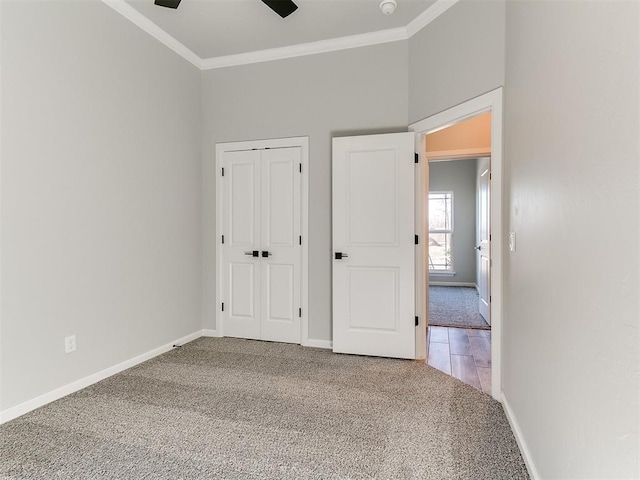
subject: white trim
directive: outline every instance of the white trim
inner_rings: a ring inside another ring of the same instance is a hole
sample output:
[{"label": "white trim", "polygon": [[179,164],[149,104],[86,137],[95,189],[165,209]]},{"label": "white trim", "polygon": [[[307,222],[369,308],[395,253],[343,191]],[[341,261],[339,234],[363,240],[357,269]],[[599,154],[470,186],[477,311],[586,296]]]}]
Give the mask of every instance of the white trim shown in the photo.
[{"label": "white trim", "polygon": [[513,432],[531,480],[537,480],[541,479],[533,460],[530,450],[514,413],[503,391],[502,394],[502,405],[509,423]]},{"label": "white trim", "polygon": [[216,335],[224,338],[224,325],[222,319],[221,304],[224,300],[222,294],[223,277],[222,266],[223,246],[221,240],[223,228],[222,218],[223,194],[223,178],[221,174],[222,152],[231,151],[272,148],[281,148],[300,147],[302,168],[301,177],[301,233],[302,237],[301,254],[301,308],[302,308],[300,345],[309,346],[308,332],[309,310],[308,280],[309,274],[309,227],[308,223],[309,209],[309,137],[292,137],[284,138],[220,143],[215,145],[216,199]]},{"label": "white trim", "polygon": [[458,2],[460,0],[438,0],[406,26],[407,39],[411,37],[417,33],[429,24]]},{"label": "white trim", "polygon": [[327,340],[309,339],[308,339],[306,347],[317,348],[319,348],[332,350],[333,346],[332,341]]},{"label": "white trim", "polygon": [[203,329],[202,332],[202,337],[222,337],[218,330],[214,329]]},{"label": "white trim", "polygon": [[428,160],[433,163],[451,160],[462,160],[471,158],[486,157],[491,155],[491,147],[479,147],[473,148],[452,150],[432,151],[427,153]]},{"label": "white trim", "polygon": [[410,38],[433,21],[458,2],[460,0],[438,0],[406,26],[354,35],[335,38],[283,47],[208,58],[203,59],[170,34],[123,0],[101,0],[106,4],[166,46],[187,60],[201,70],[206,70],[264,62],[316,54],[332,52],[405,40]]},{"label": "white trim", "polygon": [[[502,327],[503,257],[504,253],[503,248],[503,160],[502,156],[503,138],[503,87],[499,88],[410,125],[408,130],[416,132],[416,147],[420,149],[422,173],[428,164],[422,166],[424,155],[424,140],[427,134],[437,131],[484,112],[491,111],[491,142],[492,146],[491,161],[492,174],[491,187],[491,232],[492,236],[491,249],[492,254],[491,283],[491,316],[492,338],[491,346],[492,368],[492,397],[498,401],[502,401],[502,362],[501,358],[502,346]],[[428,288],[416,291],[427,309],[425,297],[428,293]],[[424,216],[418,219],[417,230],[424,230]],[[426,338],[422,340],[426,344]]]},{"label": "white trim", "polygon": [[139,27],[144,31],[185,59],[197,67],[201,69],[202,59],[191,50],[145,16],[123,0],[101,0],[107,5]]},{"label": "white trim", "polygon": [[169,351],[173,349],[173,345],[177,344],[181,345],[194,340],[202,336],[202,331],[198,331],[186,336],[185,336],[154,349],[113,366],[100,371],[27,401],[6,410],[0,412],[0,425],[63,397],[73,393],[130,368],[153,358]]},{"label": "white trim", "polygon": [[[0,105],[2,105],[2,74],[1,74],[3,66],[2,57],[3,48],[2,33],[2,20],[3,2],[0,0]],[[2,259],[3,255],[3,250],[0,243],[0,360],[2,357],[2,348],[1,348],[3,336],[2,335],[2,277],[1,272],[3,271],[1,267],[3,263]],[[2,368],[0,368],[0,423],[1,425],[2,414],[1,416],[2,408],[2,400],[3,396],[2,383]],[[2,154],[2,148],[0,148],[0,181],[2,176],[2,165],[3,161]],[[2,132],[2,109],[0,109],[0,136]],[[3,145],[2,138],[0,137],[0,146]],[[2,238],[1,231],[1,226],[0,229],[0,239]],[[0,185],[2,185],[1,180]],[[2,198],[1,193],[0,198]],[[1,201],[0,206],[1,207]]]},{"label": "white trim", "polygon": [[203,60],[201,66],[202,70],[207,70],[242,65],[272,61],[316,54],[332,52],[361,47],[370,46],[404,40],[408,38],[404,27],[336,38],[283,47],[210,58]]},{"label": "white trim", "polygon": [[415,169],[414,206],[415,213],[414,220],[414,228],[420,239],[422,239],[416,247],[415,257],[416,265],[416,290],[415,299],[416,305],[415,310],[418,317],[418,324],[415,337],[415,359],[420,360],[427,360],[428,354],[428,347],[425,334],[428,323],[428,312],[427,307],[429,300],[429,294],[428,281],[429,277],[427,264],[428,254],[428,241],[429,235],[428,226],[424,220],[428,215],[428,208],[429,204],[426,194],[429,183],[429,164],[425,156],[425,146],[424,135],[415,135],[415,151],[418,156],[418,162]]},{"label": "white trim", "polygon": [[430,281],[428,286],[445,286],[464,287],[468,287],[477,288],[477,284],[470,282],[442,282],[436,281],[434,282]]}]

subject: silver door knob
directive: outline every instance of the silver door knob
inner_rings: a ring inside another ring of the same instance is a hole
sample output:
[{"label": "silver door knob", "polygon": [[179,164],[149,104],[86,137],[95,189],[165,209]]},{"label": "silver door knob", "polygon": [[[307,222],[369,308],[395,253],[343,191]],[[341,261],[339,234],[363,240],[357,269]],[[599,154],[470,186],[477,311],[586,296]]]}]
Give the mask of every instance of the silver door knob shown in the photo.
[{"label": "silver door knob", "polygon": [[481,251],[479,250],[481,250],[481,246],[477,246],[473,247],[474,249],[475,250]]}]

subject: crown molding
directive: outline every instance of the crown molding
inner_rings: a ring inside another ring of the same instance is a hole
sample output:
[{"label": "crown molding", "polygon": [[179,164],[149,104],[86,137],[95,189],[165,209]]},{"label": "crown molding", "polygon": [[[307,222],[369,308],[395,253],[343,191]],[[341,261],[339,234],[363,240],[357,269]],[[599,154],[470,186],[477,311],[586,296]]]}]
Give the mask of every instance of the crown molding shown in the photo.
[{"label": "crown molding", "polygon": [[407,26],[367,33],[336,38],[277,48],[249,52],[203,59],[160,27],[123,0],[101,0],[106,4],[143,30],[201,70],[208,70],[298,57],[394,42],[410,38],[461,0],[438,0],[412,21]]},{"label": "crown molding", "polygon": [[438,0],[406,26],[407,38],[410,38],[437,18],[458,2],[460,0]]},{"label": "crown molding", "polygon": [[337,51],[360,47],[389,43],[407,39],[405,27],[395,28],[368,33],[336,38],[289,46],[225,56],[204,59],[201,68],[205,70],[257,63]]},{"label": "crown molding", "polygon": [[191,50],[149,19],[123,0],[101,0],[107,5],[139,27],[140,28],[197,67],[201,69],[202,59]]}]

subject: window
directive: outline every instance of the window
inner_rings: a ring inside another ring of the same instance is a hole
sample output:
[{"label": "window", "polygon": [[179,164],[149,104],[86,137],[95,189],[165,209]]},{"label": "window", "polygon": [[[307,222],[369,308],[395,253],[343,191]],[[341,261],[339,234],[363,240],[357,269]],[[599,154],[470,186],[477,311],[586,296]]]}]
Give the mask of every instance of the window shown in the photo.
[{"label": "window", "polygon": [[453,227],[453,192],[430,192],[428,209],[429,219],[429,271],[434,273],[439,272],[446,272],[453,273],[452,243]]}]

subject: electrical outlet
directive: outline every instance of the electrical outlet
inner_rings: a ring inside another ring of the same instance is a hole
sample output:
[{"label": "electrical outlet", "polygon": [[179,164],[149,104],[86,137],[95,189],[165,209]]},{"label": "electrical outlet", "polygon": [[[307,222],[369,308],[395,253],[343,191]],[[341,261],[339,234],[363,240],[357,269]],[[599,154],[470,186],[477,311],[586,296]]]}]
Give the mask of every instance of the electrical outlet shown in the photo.
[{"label": "electrical outlet", "polygon": [[515,252],[516,250],[516,233],[514,232],[509,232],[509,251],[511,252]]},{"label": "electrical outlet", "polygon": [[76,349],[76,336],[74,335],[70,335],[72,336],[65,337],[65,353],[70,353],[75,351]]}]

